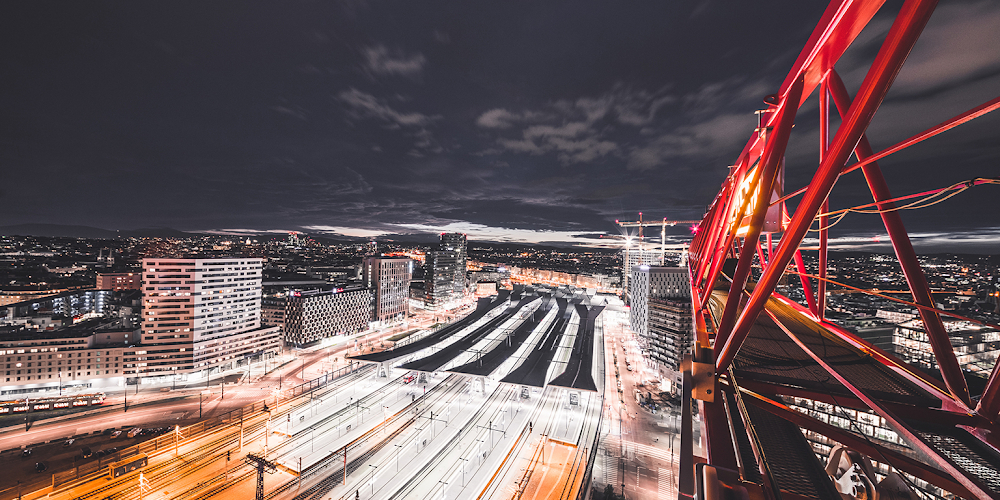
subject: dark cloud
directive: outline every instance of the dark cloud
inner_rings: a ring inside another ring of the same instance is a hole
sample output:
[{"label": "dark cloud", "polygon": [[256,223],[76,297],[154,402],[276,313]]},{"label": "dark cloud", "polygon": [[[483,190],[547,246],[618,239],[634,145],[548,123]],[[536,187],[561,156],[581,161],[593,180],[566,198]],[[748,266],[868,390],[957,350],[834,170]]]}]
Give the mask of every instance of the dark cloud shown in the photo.
[{"label": "dark cloud", "polygon": [[[448,227],[487,237],[568,242],[615,229],[613,221],[637,216],[699,219],[754,128],[762,97],[775,92],[826,6],[815,2],[610,4],[603,2],[485,3],[344,2],[227,5],[199,2],[129,4],[24,2],[8,6],[0,22],[0,160],[0,225],[39,222],[120,228],[166,226],[189,230],[306,230],[362,236],[427,231]],[[868,133],[875,149],[883,148],[996,96],[1000,81],[1000,7],[995,2],[956,2],[940,5]],[[1000,118],[988,116],[880,162],[895,194],[917,192],[978,175],[996,175]],[[926,234],[996,227],[994,186],[970,189],[952,201],[903,217],[911,227]],[[809,183],[819,154],[815,93],[800,112],[787,158],[786,185],[792,188]],[[836,67],[854,93],[892,21],[892,12],[879,13]],[[867,202],[863,179],[855,174],[841,179],[831,201],[838,206]],[[837,230],[840,237],[878,232],[878,217],[851,215]],[[761,37],[760,26],[786,26]]]}]

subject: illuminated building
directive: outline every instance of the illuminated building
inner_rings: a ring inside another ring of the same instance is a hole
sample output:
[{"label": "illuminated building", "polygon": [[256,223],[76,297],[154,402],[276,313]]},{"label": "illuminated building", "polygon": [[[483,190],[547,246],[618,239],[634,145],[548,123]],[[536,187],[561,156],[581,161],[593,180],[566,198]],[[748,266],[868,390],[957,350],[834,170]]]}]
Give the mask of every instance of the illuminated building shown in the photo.
[{"label": "illuminated building", "polygon": [[408,309],[409,288],[413,269],[413,261],[407,258],[366,257],[363,262],[362,280],[364,285],[371,289],[374,297],[373,316],[375,321],[391,322],[404,319]]},{"label": "illuminated building", "polygon": [[22,394],[71,387],[80,388],[97,388],[121,385],[123,373],[123,358],[137,340],[134,330],[122,327],[121,322],[92,319],[74,325],[52,329],[38,329],[29,324],[13,327],[0,327],[0,395]]},{"label": "illuminated building", "polygon": [[96,277],[95,288],[101,290],[112,290],[116,291],[123,290],[141,290],[141,273],[136,272],[134,273],[130,272],[128,273],[98,273]]},{"label": "illuminated building", "polygon": [[464,233],[442,233],[440,237],[440,242],[439,246],[440,250],[455,252],[455,265],[453,269],[452,285],[454,293],[458,294],[459,296],[464,295],[466,287],[467,259],[467,235]]},{"label": "illuminated building", "polygon": [[660,265],[660,252],[652,250],[633,249],[627,248],[621,252],[623,265],[622,271],[623,279],[623,289],[626,295],[626,301],[627,305],[631,301],[629,279],[634,267],[642,265],[649,266]]},{"label": "illuminated building", "polygon": [[371,290],[366,288],[344,289],[340,287],[328,290],[289,291],[283,296],[266,298],[264,323],[282,327],[284,341],[288,344],[303,345],[337,335],[356,333],[365,329],[372,317],[373,296]]},{"label": "illuminated building", "polygon": [[446,250],[432,250],[425,253],[424,272],[425,279],[424,284],[426,309],[436,310],[456,296],[455,287],[455,277],[459,259],[458,252]]},{"label": "illuminated building", "polygon": [[[978,374],[988,379],[1000,353],[1000,333],[994,329],[978,325],[968,321],[945,319],[944,325],[960,365],[967,371]],[[939,369],[927,334],[920,319],[914,319],[897,325],[893,337],[893,342],[897,355],[906,362],[930,369]]]},{"label": "illuminated building", "polygon": [[153,377],[228,369],[243,363],[250,357],[279,349],[279,328],[261,326],[261,258],[203,258],[182,259],[152,258],[143,259],[143,294],[142,349],[134,350],[134,357],[126,358],[125,375],[136,377]]},{"label": "illuminated building", "polygon": [[12,320],[19,317],[46,313],[52,315],[62,315],[70,319],[103,314],[106,303],[110,300],[113,292],[109,290],[79,290],[75,291],[67,291],[53,295],[34,298],[0,306],[0,320],[5,319]]},{"label": "illuminated building", "polygon": [[639,336],[640,344],[644,354],[650,361],[655,362],[661,375],[676,382],[681,359],[685,353],[689,351],[692,344],[693,329],[690,299],[690,288],[687,267],[653,267],[642,265],[633,267],[629,284],[632,301],[629,311],[631,329]]}]

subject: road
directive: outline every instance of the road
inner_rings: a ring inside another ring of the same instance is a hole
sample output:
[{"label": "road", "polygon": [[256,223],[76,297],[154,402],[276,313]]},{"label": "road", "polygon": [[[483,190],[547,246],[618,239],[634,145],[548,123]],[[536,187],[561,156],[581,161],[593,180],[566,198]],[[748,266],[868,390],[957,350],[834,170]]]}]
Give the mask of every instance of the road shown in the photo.
[{"label": "road", "polygon": [[[625,498],[646,498],[675,499],[677,494],[677,476],[679,441],[678,431],[679,427],[676,409],[660,411],[655,415],[638,405],[634,396],[636,388],[642,382],[644,362],[634,335],[627,327],[627,312],[610,308],[604,312],[604,320],[608,328],[605,336],[607,384],[608,388],[604,416],[606,424],[601,443],[602,449],[594,471],[593,482],[595,488],[602,491],[607,484],[612,484],[619,495],[624,491]],[[634,371],[627,370],[626,361],[630,363]],[[621,393],[616,389],[620,380]],[[701,449],[695,449],[695,455],[699,454]]]},{"label": "road", "polygon": [[[16,498],[19,480],[23,491],[30,491],[51,482],[53,473],[74,469],[83,446],[88,446],[95,451],[112,447],[123,448],[133,445],[142,439],[129,439],[123,436],[113,440],[108,436],[99,435],[80,439],[67,449],[61,445],[68,438],[113,429],[184,426],[238,409],[273,395],[276,389],[288,389],[332,370],[343,370],[346,365],[344,357],[349,349],[354,350],[354,343],[345,338],[335,344],[304,350],[295,349],[284,356],[282,365],[269,360],[265,374],[265,363],[255,363],[251,368],[254,379],[247,378],[245,368],[212,378],[206,386],[199,384],[165,392],[171,385],[141,386],[138,395],[129,388],[129,393],[110,394],[101,408],[32,422],[28,430],[21,424],[0,429],[0,450],[26,447],[34,449],[31,457],[22,458],[19,452],[10,452],[0,455],[0,467],[11,467],[20,473],[0,475],[0,498]],[[367,339],[377,350],[383,339],[405,330],[402,325],[369,335]],[[34,471],[35,462],[44,462],[48,468],[43,474]],[[31,416],[35,418],[46,416],[40,413]]]},{"label": "road", "polygon": [[[193,498],[252,495],[257,473],[242,460],[249,453],[260,453],[278,467],[265,477],[265,489],[273,498],[436,498],[507,498],[520,490],[529,498],[572,497],[579,488],[598,435],[602,405],[601,393],[574,392],[558,387],[528,390],[497,382],[511,366],[489,378],[443,373],[428,373],[420,380],[407,383],[415,373],[396,370],[395,377],[379,377],[371,365],[311,392],[288,399],[289,387],[338,365],[347,349],[381,349],[381,338],[398,332],[388,331],[374,338],[292,353],[298,360],[247,385],[227,387],[224,401],[219,387],[207,395],[202,408],[204,415],[252,395],[269,397],[266,411],[262,404],[241,418],[234,416],[201,434],[161,436],[142,473],[149,486],[143,490],[143,498]],[[55,498],[139,499],[139,471],[115,480],[93,477],[77,485],[61,477]],[[198,401],[193,395],[170,408],[173,413],[195,414]],[[87,425],[106,423],[122,414],[86,418]],[[157,408],[129,408],[140,418],[164,418],[160,415],[143,413]],[[541,326],[525,344],[527,349],[541,337]]]}]

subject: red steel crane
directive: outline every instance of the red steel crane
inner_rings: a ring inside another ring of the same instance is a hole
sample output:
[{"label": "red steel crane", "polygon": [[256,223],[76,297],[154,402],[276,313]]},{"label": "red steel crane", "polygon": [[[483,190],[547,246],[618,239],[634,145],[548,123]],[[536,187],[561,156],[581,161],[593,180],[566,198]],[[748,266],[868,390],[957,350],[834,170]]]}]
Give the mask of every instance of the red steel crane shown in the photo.
[{"label": "red steel crane", "polygon": [[[834,66],[876,14],[885,8],[883,0],[832,0],[776,93],[766,96],[759,126],[750,136],[701,222],[688,251],[695,330],[693,353],[684,363],[679,499],[732,497],[767,498],[877,498],[920,488],[965,498],[1000,498],[1000,364],[995,365],[980,395],[972,394],[940,316],[957,314],[937,309],[900,214],[898,201],[920,195],[893,197],[877,161],[999,108],[998,97],[881,151],[874,151],[866,135],[870,124],[936,6],[935,0],[904,0],[853,98]],[[830,219],[829,196],[840,177],[859,170],[884,225],[913,299],[903,302],[918,310],[939,374],[930,375],[827,320],[825,310]],[[813,93],[818,94],[820,153],[809,184],[784,195],[779,188],[786,148],[800,107]],[[800,253],[804,236],[819,222],[818,274],[807,274]],[[776,285],[785,273],[799,275],[808,307],[802,306],[776,292]],[[703,466],[693,455],[691,404],[698,404],[705,454]],[[825,469],[803,436],[803,430],[830,449]],[[761,234],[781,233],[776,249],[762,250]],[[819,419],[818,407],[836,413],[828,419]],[[965,184],[969,187],[997,180],[977,178]],[[831,115],[839,114],[839,126],[831,130]],[[881,481],[872,471],[872,462],[880,464]],[[640,219],[639,223],[620,223],[624,228],[648,225]],[[783,202],[799,196],[792,211]],[[873,434],[875,428],[885,429],[889,438]]]}]

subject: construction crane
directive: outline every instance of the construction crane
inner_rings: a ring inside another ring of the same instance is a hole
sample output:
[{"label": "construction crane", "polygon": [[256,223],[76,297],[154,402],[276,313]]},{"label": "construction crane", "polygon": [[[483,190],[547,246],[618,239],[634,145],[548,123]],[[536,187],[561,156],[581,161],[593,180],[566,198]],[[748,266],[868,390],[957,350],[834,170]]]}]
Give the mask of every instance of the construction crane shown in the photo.
[{"label": "construction crane", "polygon": [[[702,221],[686,220],[687,221],[678,220],[668,220],[666,217],[661,220],[652,220],[644,221],[642,212],[639,212],[639,220],[631,222],[623,222],[616,219],[615,223],[624,228],[639,227],[639,232],[638,237],[640,244],[640,250],[642,250],[643,232],[644,227],[661,226],[661,244],[660,248],[661,252],[660,259],[662,265],[665,261],[665,252],[667,248],[665,240],[666,226],[674,226],[678,224],[698,224]],[[675,249],[680,250],[686,250],[687,245],[674,245]]]},{"label": "construction crane", "polygon": [[277,469],[277,464],[262,457],[251,453],[244,457],[244,462],[256,468],[257,472],[256,500],[264,500],[264,491],[263,480],[265,471],[269,473],[274,473]]}]

